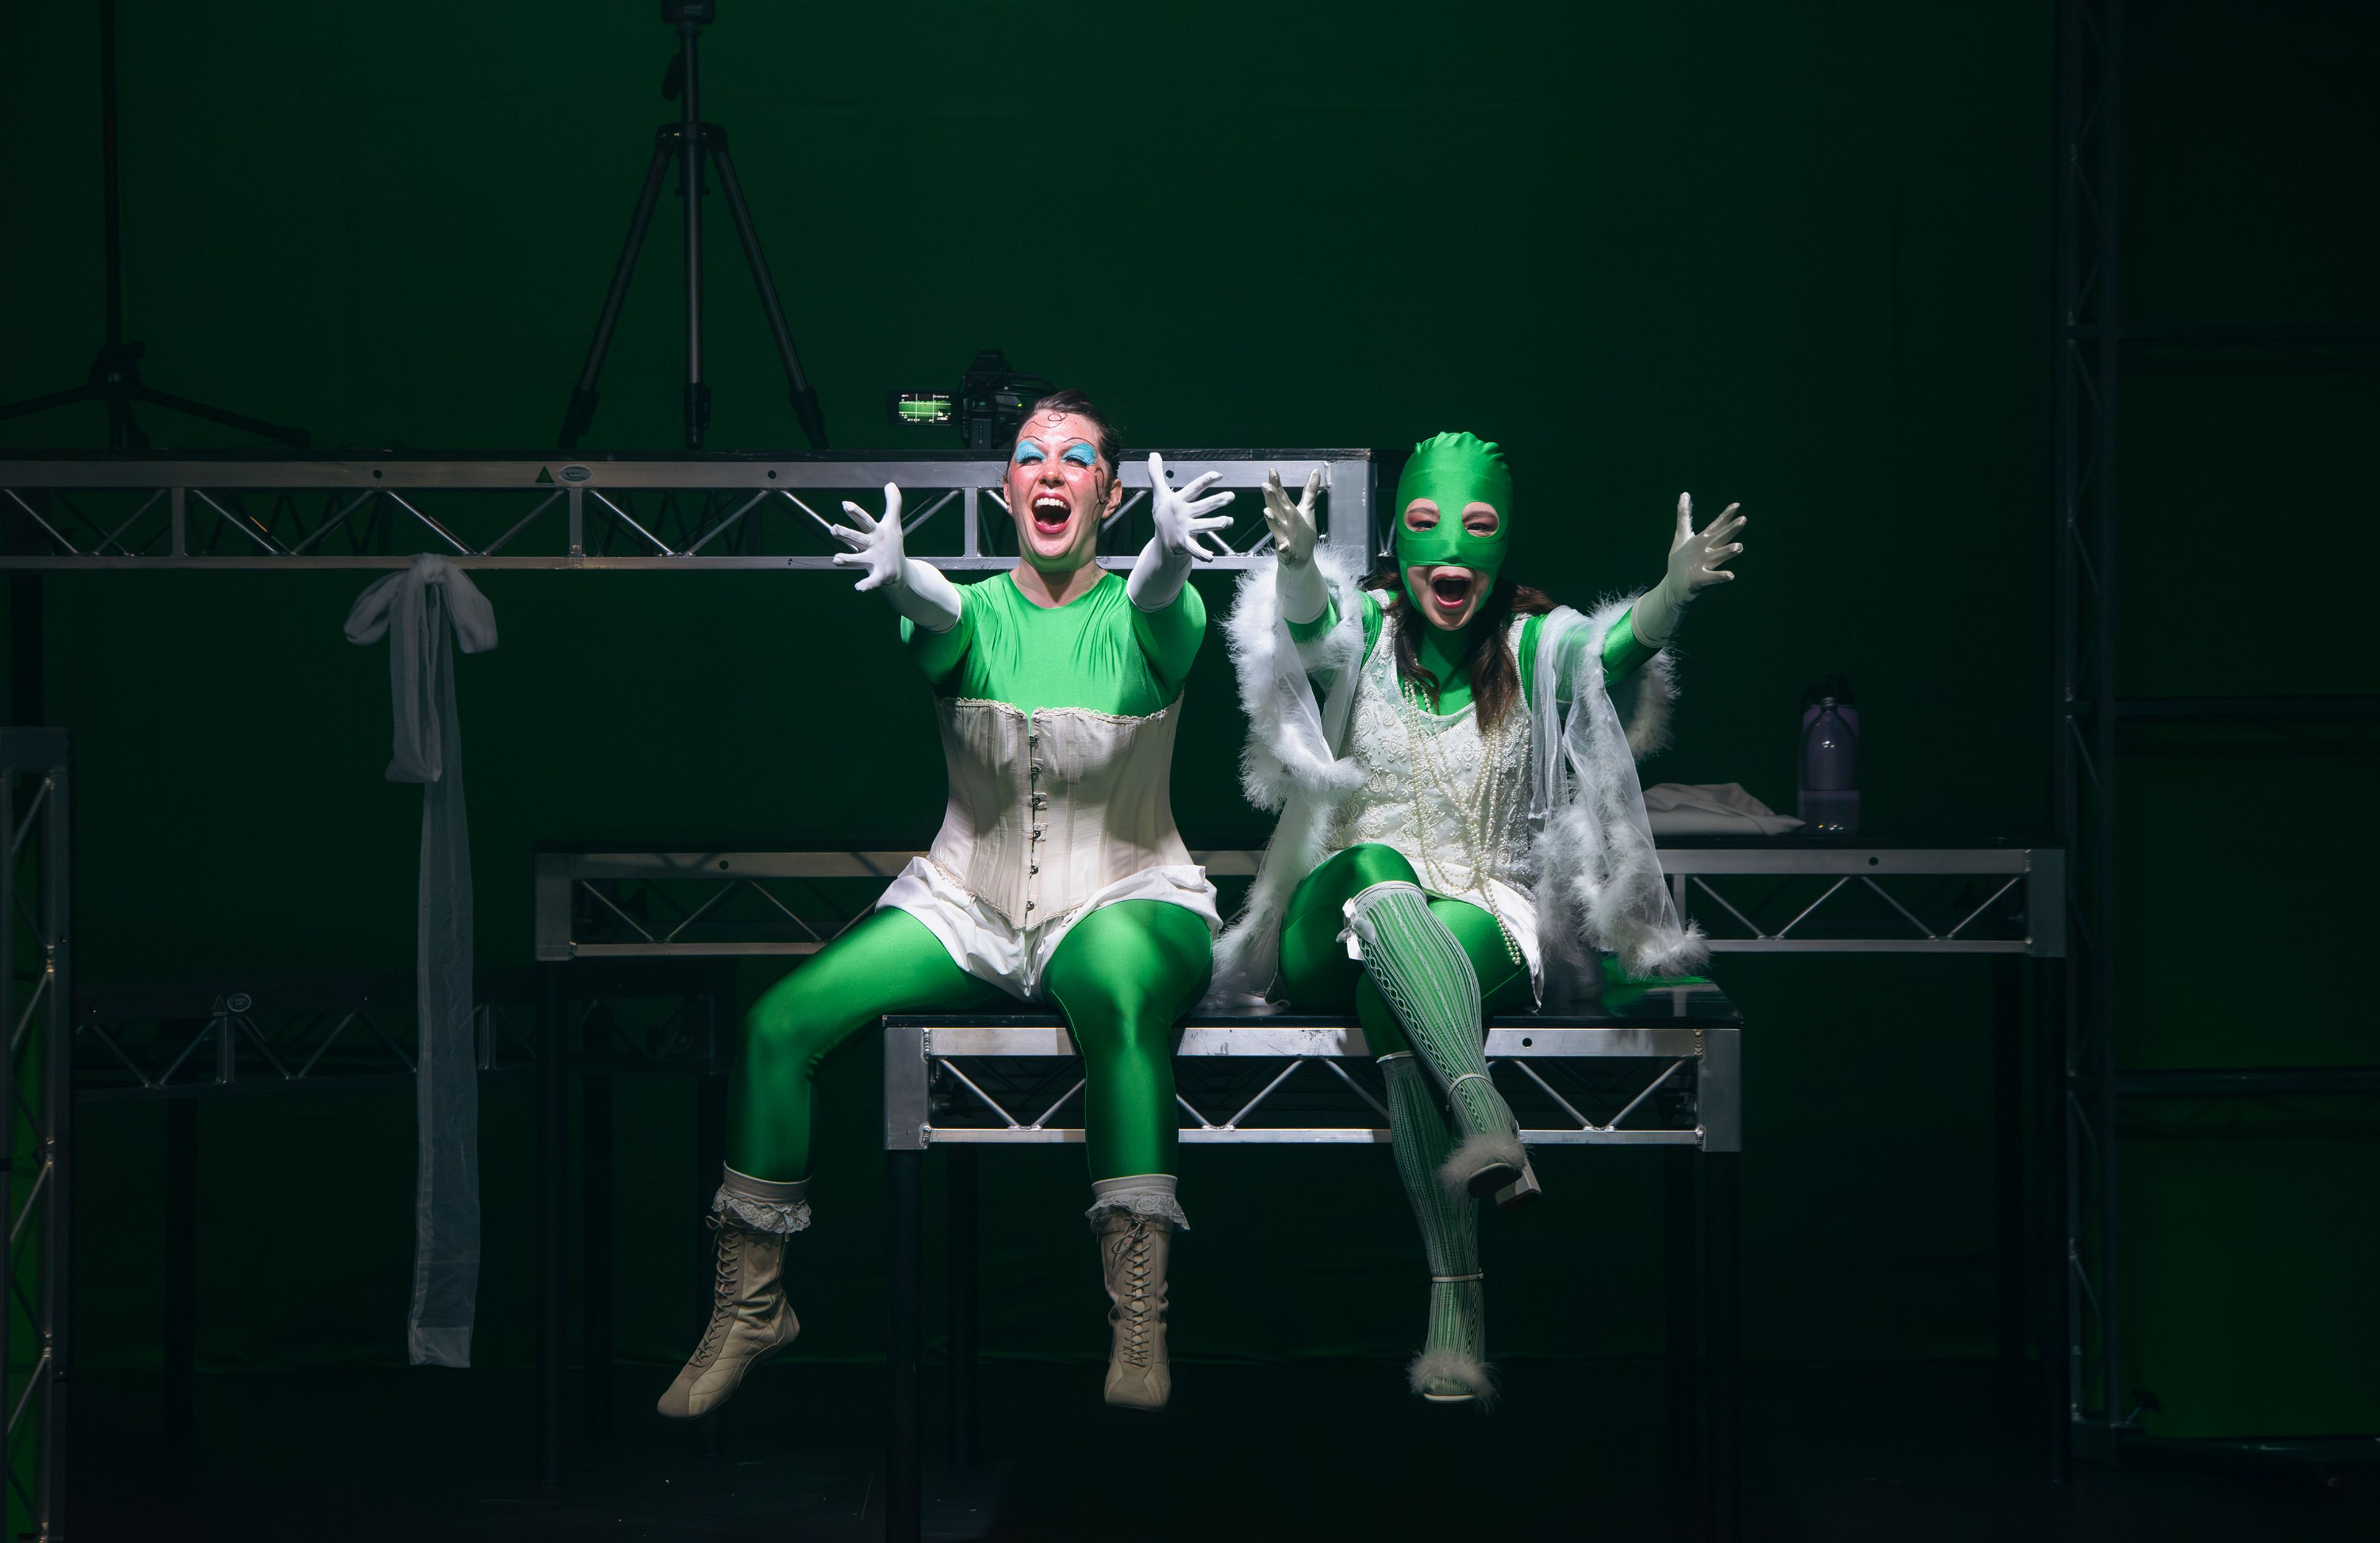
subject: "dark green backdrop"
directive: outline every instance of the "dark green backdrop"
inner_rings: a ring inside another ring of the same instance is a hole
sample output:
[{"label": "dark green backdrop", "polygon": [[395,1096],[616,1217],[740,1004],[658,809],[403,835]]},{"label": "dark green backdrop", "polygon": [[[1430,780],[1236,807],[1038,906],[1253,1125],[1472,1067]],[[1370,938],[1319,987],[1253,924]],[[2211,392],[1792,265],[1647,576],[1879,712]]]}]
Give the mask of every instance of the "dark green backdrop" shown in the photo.
[{"label": "dark green backdrop", "polygon": [[[1828,670],[1858,683],[1870,828],[1888,834],[2036,835],[2047,823],[2051,25],[2046,5],[1955,5],[1144,7],[1073,16],[1015,6],[795,6],[731,0],[706,46],[706,107],[724,124],[838,446],[904,443],[880,419],[886,388],[947,383],[978,346],[1097,395],[1136,444],[1379,444],[1468,426],[1507,444],[1520,478],[1519,572],[1571,601],[1653,577],[1677,491],[1752,515],[1742,582],[1696,608],[1677,743],[1652,777],[1742,783],[1789,808],[1798,695]],[[156,384],[312,429],[320,443],[455,448],[550,443],[648,152],[669,39],[645,2],[225,8],[122,0],[127,319]],[[419,794],[386,784],[386,661],[338,636],[361,576],[56,576],[46,582],[47,718],[79,735],[82,971],[92,980],[406,967]],[[923,841],[941,807],[933,733],[880,607],[831,577],[490,574],[504,643],[459,670],[484,963],[528,957],[530,844],[548,840]],[[1745,1329],[1752,1354],[1807,1360],[1979,1355],[1991,1339],[1987,973],[1980,961],[1729,960],[1721,977],[1750,1015]],[[208,1366],[315,1366],[402,1355],[411,1127],[404,1099],[358,1095],[204,1108],[202,1352]],[[1184,1354],[1394,1353],[1418,1329],[1417,1252],[1378,1154],[1190,1153],[1175,1322]],[[9,124],[0,399],[77,379],[97,337],[95,27],[86,6],[13,7],[0,23],[0,81]],[[1650,1350],[1658,1333],[1654,1172],[1638,1152],[1553,1153],[1550,1204],[1489,1235],[1502,1350],[1587,1355]],[[1076,1158],[1036,1152],[989,1166],[986,1341],[1001,1350],[1089,1355],[1102,1343]],[[687,1248],[688,1092],[672,1085],[625,1093],[619,1125],[622,1344],[657,1362],[684,1354],[703,1305]],[[873,1067],[864,1052],[831,1070],[818,1229],[799,1251],[804,1355],[875,1355],[880,1261]],[[676,442],[674,200],[629,300],[590,446],[668,449]],[[519,1364],[530,1346],[526,1101],[509,1087],[489,1096],[482,1361]],[[720,447],[799,444],[724,215],[713,200],[710,354]],[[1260,842],[1233,775],[1241,726],[1217,648],[1194,678],[1176,807],[1194,844]],[[134,1239],[152,1237],[163,1197],[158,1111],[112,1105],[83,1121],[81,1207]],[[82,1365],[154,1359],[156,1273],[83,1255]],[[1280,1310],[1281,1262],[1318,1207],[1346,1209],[1342,1290]],[[0,444],[95,443],[97,415],[0,425]],[[165,443],[237,443],[180,422],[152,425]],[[2235,563],[2187,579],[2216,601]]]}]

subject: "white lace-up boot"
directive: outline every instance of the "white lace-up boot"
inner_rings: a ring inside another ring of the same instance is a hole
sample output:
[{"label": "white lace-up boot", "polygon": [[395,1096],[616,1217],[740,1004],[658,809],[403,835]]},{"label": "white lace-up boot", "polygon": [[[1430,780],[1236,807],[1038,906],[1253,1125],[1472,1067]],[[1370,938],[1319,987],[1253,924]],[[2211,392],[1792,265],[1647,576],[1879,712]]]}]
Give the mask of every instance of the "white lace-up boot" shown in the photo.
[{"label": "white lace-up boot", "polygon": [[1106,1290],[1111,1301],[1111,1355],[1104,1389],[1105,1402],[1111,1405],[1153,1411],[1163,1408],[1170,1399],[1171,1377],[1167,1348],[1167,1268],[1172,1227],[1169,1221],[1118,1209],[1106,1212],[1099,1220],[1099,1233]]},{"label": "white lace-up boot", "polygon": [[659,1414],[670,1418],[697,1418],[727,1401],[752,1367],[792,1343],[800,1326],[783,1288],[783,1257],[787,1236],[808,1222],[805,1184],[769,1184],[729,1171],[708,1223],[715,1230],[717,1245],[712,1313],[697,1351],[658,1403]]}]

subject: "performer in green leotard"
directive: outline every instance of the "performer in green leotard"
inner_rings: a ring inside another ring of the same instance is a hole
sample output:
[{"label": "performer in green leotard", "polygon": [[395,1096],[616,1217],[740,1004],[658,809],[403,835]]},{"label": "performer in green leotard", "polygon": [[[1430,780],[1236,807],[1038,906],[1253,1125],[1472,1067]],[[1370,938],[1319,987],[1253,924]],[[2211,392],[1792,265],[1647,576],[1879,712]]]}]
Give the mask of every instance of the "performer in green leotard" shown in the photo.
[{"label": "performer in green leotard", "polygon": [[949,778],[950,808],[928,857],[911,862],[868,917],[767,992],[750,1013],[731,1094],[727,1169],[713,1206],[719,1245],[713,1315],[695,1355],[660,1402],[663,1415],[691,1418],[725,1401],[752,1366],[789,1343],[799,1330],[781,1281],[786,1238],[810,1223],[811,1088],[822,1058],[885,1013],[974,1011],[1023,1002],[1055,1005],[1084,1054],[1087,1146],[1112,1335],[1106,1402],[1131,1408],[1161,1408],[1171,1392],[1165,1330],[1170,1237],[1188,1225],[1176,1197],[1172,1026],[1207,987],[1218,919],[1212,888],[1175,832],[1167,784],[1182,689],[1205,630],[1205,608],[1186,579],[1231,493],[1200,497],[1218,473],[1171,490],[1160,456],[1148,457],[1156,532],[1125,581],[1096,565],[1098,529],[1122,501],[1113,430],[1086,396],[1066,391],[1038,402],[1019,427],[1005,484],[1023,556],[1012,572],[962,589],[904,552],[899,489],[888,483],[880,519],[846,502],[841,564],[865,569],[858,589],[881,592],[900,614],[902,641],[934,688]]},{"label": "performer in green leotard", "polygon": [[[1265,492],[1279,560],[1245,579],[1229,627],[1252,730],[1245,778],[1252,800],[1284,812],[1245,912],[1217,946],[1217,1001],[1243,1007],[1280,988],[1298,1011],[1355,1014],[1387,1079],[1393,1151],[1424,1237],[1433,1283],[1427,1341],[1410,1369],[1414,1390],[1437,1402],[1488,1397],[1475,1197],[1517,1207],[1539,1193],[1512,1112],[1491,1081],[1483,1053],[1485,1014],[1566,994],[1606,949],[1636,974],[1682,974],[1704,956],[1700,936],[1680,925],[1662,882],[1633,759],[1658,741],[1671,691],[1665,645],[1696,590],[1731,577],[1722,565],[1741,549],[1734,506],[1700,532],[1682,496],[1666,576],[1652,590],[1585,616],[1500,578],[1512,526],[1512,483],[1500,449],[1469,434],[1441,434],[1417,447],[1395,492],[1395,571],[1363,587],[1316,541],[1313,480],[1294,504],[1273,479]],[[1637,676],[1637,712],[1624,729],[1606,686]]]}]

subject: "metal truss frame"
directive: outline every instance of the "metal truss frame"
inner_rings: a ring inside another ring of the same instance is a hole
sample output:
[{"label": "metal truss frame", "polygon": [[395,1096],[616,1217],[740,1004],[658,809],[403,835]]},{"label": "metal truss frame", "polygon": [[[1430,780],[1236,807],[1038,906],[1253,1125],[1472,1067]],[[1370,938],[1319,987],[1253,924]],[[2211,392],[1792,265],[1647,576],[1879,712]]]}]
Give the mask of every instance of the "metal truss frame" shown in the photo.
[{"label": "metal truss frame", "polygon": [[[1986,954],[2059,957],[2066,948],[2064,852],[2059,848],[1812,845],[1774,840],[1721,846],[1662,845],[1658,855],[1680,915],[1705,925],[1713,953]],[[1712,881],[1721,876],[1734,881],[1724,893]]]},{"label": "metal truss frame", "polygon": [[[2117,1316],[2119,1227],[2117,1185],[2117,1069],[2116,844],[2119,705],[2117,674],[2117,436],[2123,336],[2119,298],[2119,190],[2123,6],[2120,0],[2063,0],[2059,9],[2056,266],[2055,602],[2058,615],[2054,791],[2058,833],[2074,857],[2071,874],[2072,968],[2068,979],[2062,1066],[2053,1092],[2064,1117],[2051,1136],[2063,1173],[2063,1299],[2052,1305],[2063,1346],[2063,1445],[2094,1458],[2111,1459],[2120,1425],[2120,1334]],[[2056,1476],[2063,1477],[2064,1452],[2052,1456]]]},{"label": "metal truss frame", "polygon": [[[1664,846],[1659,851],[1679,908],[1706,925],[1715,953],[1989,954],[2058,957],[2066,948],[2064,854],[2056,848],[1845,846],[1770,840]],[[540,851],[536,855],[535,940],[539,960],[809,954],[863,913],[917,850],[776,850],[753,851]],[[1245,848],[1194,851],[1211,878],[1253,877],[1262,853]]]},{"label": "metal truss frame", "polygon": [[2121,884],[2118,860],[2119,777],[2127,734],[2154,726],[2264,724],[2341,744],[2340,725],[2367,732],[2380,699],[2360,696],[2124,697],[2118,673],[2121,391],[2128,363],[2152,351],[2255,349],[2259,357],[2320,359],[2380,341],[2380,328],[2366,322],[2132,322],[2121,303],[2125,0],[2059,0],[2055,274],[2054,596],[2057,617],[2053,792],[2058,832],[2070,853],[2071,970],[2059,978],[2053,1009],[2066,1027],[2041,1076],[2043,1163],[2064,1180],[2049,1253],[2064,1266],[2041,1316],[2064,1348],[2058,1371],[2053,1477],[2063,1480],[2072,1455],[2113,1462],[2135,1447],[2168,1446],[2168,1458],[2227,1449],[2233,1466],[2299,1463],[2285,1442],[2155,1441],[2142,1433],[2124,1379],[2119,1154],[2129,1100],[2368,1092],[2375,1075],[2372,1066],[2122,1070],[2117,1058],[2120,980],[2115,939]]},{"label": "metal truss frame", "polygon": [[[481,968],[474,984],[482,1075],[531,1080],[536,1102],[538,1280],[537,1474],[548,1483],[560,1478],[568,1201],[576,1191],[585,1257],[579,1319],[589,1437],[601,1440],[610,1420],[612,1245],[612,1112],[614,1078],[649,1075],[688,1076],[696,1081],[698,1136],[689,1172],[689,1214],[699,1214],[722,1158],[735,999],[733,966],[723,960],[585,961],[573,964]],[[76,1101],[163,1100],[166,1107],[163,1430],[169,1452],[188,1452],[195,1430],[198,1107],[206,1099],[410,1085],[415,1075],[415,983],[410,976],[232,978],[175,985],[84,988],[46,1043],[71,1047]],[[567,1158],[574,1092],[584,1144],[576,1166]]]},{"label": "metal truss frame", "polygon": [[67,1392],[71,1365],[68,1333],[72,1095],[68,1018],[72,1001],[71,782],[68,735],[62,729],[0,729],[0,837],[8,844],[0,863],[0,1021],[9,1039],[0,1061],[0,1116],[7,1134],[0,1157],[6,1167],[7,1291],[0,1306],[0,1415],[5,1415],[5,1498],[0,1515],[9,1537],[53,1539],[64,1534]]},{"label": "metal truss frame", "polygon": [[[841,546],[827,531],[844,496],[880,510],[885,482],[901,485],[911,554],[951,571],[1005,569],[1016,561],[1002,494],[1006,461],[974,451],[578,459],[557,454],[461,458],[298,456],[244,459],[118,455],[73,458],[0,457],[0,569],[401,569],[417,551],[440,553],[465,569],[829,570]],[[1240,492],[1217,569],[1246,568],[1270,549],[1257,490],[1273,469],[1292,485],[1318,471],[1324,539],[1368,562],[1374,497],[1369,450],[1188,449],[1163,451],[1176,486],[1211,470],[1221,487]],[[1125,567],[1148,538],[1148,480],[1144,452],[1120,468],[1125,499],[1101,529],[1101,563]]]},{"label": "metal truss frame", "polygon": [[[157,986],[86,986],[76,994],[71,1023],[76,1099],[83,1102],[184,1099],[408,1085],[416,1073],[417,990],[412,977],[339,976],[317,978],[241,978]],[[568,1054],[569,1071],[578,1075],[718,1071],[722,1052],[713,1023],[715,983],[679,970],[582,966],[565,1005],[584,1003],[576,1049]],[[529,1075],[539,1069],[541,984],[532,968],[480,969],[475,984],[478,1064],[483,1075]]]},{"label": "metal truss frame", "polygon": [[[1486,1053],[1532,1145],[1660,1145],[1741,1150],[1740,1018],[1715,989],[1681,989],[1647,992],[1634,1012],[1501,1018],[1489,1027]],[[1338,1019],[1286,1016],[1193,1021],[1184,1026],[1174,1056],[1184,1145],[1384,1144],[1390,1139],[1382,1092],[1369,1084],[1370,1052],[1361,1029]],[[934,1145],[1032,1145],[1083,1142],[1082,1126],[1051,1123],[1077,1103],[1083,1086],[1077,1048],[1057,1018],[1004,1017],[994,1021],[892,1017],[885,1021],[886,1149],[917,1151]]]}]

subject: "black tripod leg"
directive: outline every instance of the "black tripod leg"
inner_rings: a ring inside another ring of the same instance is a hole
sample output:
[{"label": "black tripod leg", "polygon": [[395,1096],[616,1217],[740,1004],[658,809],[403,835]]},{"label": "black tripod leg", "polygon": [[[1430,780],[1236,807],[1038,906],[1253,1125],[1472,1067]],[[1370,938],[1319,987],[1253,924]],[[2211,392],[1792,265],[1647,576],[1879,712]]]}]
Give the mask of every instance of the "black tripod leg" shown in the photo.
[{"label": "black tripod leg", "polygon": [[579,381],[571,396],[557,445],[564,450],[573,450],[589,425],[600,395],[596,386],[629,282],[630,284],[678,132],[673,125],[658,132],[654,150]]},{"label": "black tripod leg", "polygon": [[791,390],[791,402],[813,451],[823,451],[829,447],[821,407],[801,365],[730,157],[723,130],[707,125],[706,131],[723,195],[730,210]]},{"label": "black tripod leg", "polygon": [[107,388],[100,385],[85,384],[6,404],[0,404],[0,420],[39,412],[55,407],[89,401],[108,401]]},{"label": "black tripod leg", "polygon": [[[305,448],[310,443],[310,434],[303,430],[274,425],[249,417],[144,386],[125,394],[128,422],[129,401],[140,401],[192,417],[216,422],[283,443],[292,448]],[[130,447],[140,447],[138,440]]]}]

